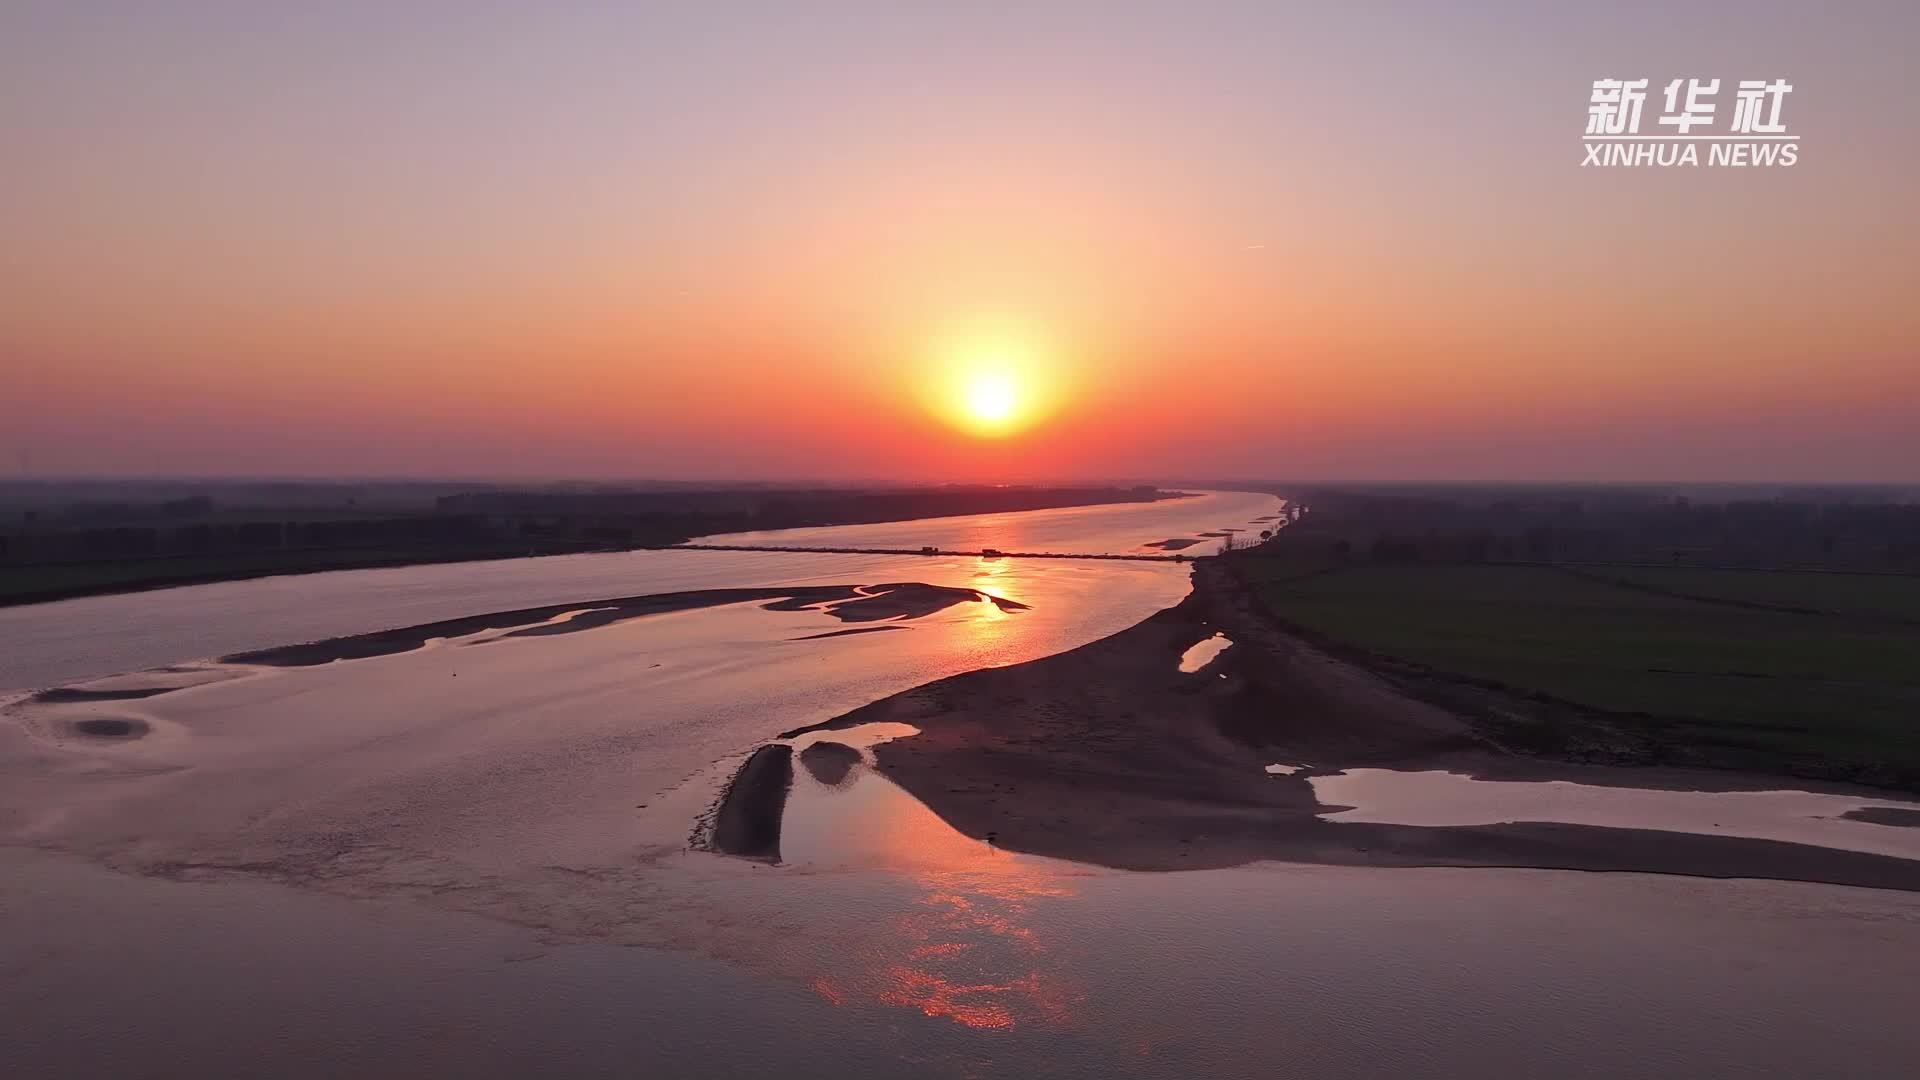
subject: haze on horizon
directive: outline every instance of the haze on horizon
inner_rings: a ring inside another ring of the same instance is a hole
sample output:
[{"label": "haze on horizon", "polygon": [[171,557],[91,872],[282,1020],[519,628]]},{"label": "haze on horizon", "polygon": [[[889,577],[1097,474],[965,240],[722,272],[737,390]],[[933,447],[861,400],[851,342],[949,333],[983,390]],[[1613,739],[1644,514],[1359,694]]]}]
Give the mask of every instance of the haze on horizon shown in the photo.
[{"label": "haze on horizon", "polygon": [[[0,10],[0,380],[8,405],[0,474],[1022,479],[1080,476],[1325,476],[1351,479],[1920,481],[1920,151],[1907,53],[1920,35],[1920,7],[1898,3],[1527,4],[1049,4],[1027,11],[820,2],[762,10],[515,4],[25,3]],[[1581,169],[1578,146],[1591,80],[1603,77],[1787,78],[1802,160],[1792,169]]]}]

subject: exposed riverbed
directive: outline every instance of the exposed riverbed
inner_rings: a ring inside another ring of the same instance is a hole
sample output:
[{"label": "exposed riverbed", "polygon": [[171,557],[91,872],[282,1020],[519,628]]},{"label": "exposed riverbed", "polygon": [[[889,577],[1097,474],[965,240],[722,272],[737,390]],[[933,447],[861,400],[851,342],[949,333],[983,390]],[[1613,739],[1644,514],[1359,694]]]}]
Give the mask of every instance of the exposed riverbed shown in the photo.
[{"label": "exposed riverbed", "polygon": [[[725,553],[655,552],[354,572],[216,585],[0,611],[0,683],[20,689],[0,724],[0,904],[13,931],[0,940],[0,1001],[15,1032],[0,1060],[24,1075],[220,1074],[645,1075],[1485,1076],[1899,1076],[1920,1045],[1904,1016],[1904,988],[1920,975],[1920,895],[1805,883],[1534,870],[1379,868],[1258,861],[1204,872],[1140,873],[1012,850],[989,828],[964,833],[884,774],[882,755],[935,735],[901,723],[777,737],[949,675],[1052,657],[1127,629],[1188,593],[1188,568],[1172,564]],[[1122,552],[1244,528],[1275,510],[1271,497],[1220,493],[1190,500],[811,531],[805,543]],[[722,790],[748,753],[772,740],[791,748],[775,857],[745,861],[699,850]],[[1445,806],[1465,826],[1502,815],[1452,788],[1410,806],[1386,777],[1349,771],[1351,818],[1414,821]],[[1242,646],[1224,640],[1178,663],[1192,635],[1153,669],[1168,678],[1213,685]],[[1315,789],[1342,779],[1248,748],[1248,783]],[[1898,834],[1897,852],[1920,832],[1856,818],[1818,827]]]}]

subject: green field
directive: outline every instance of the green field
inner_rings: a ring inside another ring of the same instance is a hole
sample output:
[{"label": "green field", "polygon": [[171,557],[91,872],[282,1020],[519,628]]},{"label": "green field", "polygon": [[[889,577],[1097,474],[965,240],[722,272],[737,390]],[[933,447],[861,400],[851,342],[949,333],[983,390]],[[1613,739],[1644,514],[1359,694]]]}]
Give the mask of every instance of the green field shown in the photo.
[{"label": "green field", "polygon": [[[1257,556],[1234,563],[1274,615],[1334,642],[1436,671],[1617,714],[1616,722],[1690,756],[1712,758],[1730,751],[1749,764],[1755,759],[1798,771],[1825,763],[1862,776],[1910,776],[1920,782],[1920,628],[1847,615],[1782,612],[1660,595],[1587,579],[1548,566],[1363,564],[1305,577],[1284,563],[1266,565]],[[1774,583],[1764,571],[1746,573],[1726,594],[1745,598],[1797,596],[1804,607],[1879,613],[1886,607],[1854,576],[1787,573]],[[1694,585],[1720,571],[1675,571]]]},{"label": "green field", "polygon": [[1600,567],[1590,570],[1596,576],[1703,599],[1743,602],[1842,614],[1910,620],[1920,624],[1920,576],[1802,571],[1660,567]]}]

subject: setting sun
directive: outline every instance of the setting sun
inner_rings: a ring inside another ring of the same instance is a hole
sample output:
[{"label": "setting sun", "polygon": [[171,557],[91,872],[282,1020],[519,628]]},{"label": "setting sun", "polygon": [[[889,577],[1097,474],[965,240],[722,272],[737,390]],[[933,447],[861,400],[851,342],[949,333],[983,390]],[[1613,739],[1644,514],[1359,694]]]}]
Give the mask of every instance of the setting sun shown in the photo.
[{"label": "setting sun", "polygon": [[1030,327],[983,321],[936,335],[943,343],[923,376],[918,392],[928,410],[946,423],[975,438],[1009,438],[1043,423],[1058,410],[1066,391],[1064,357]]},{"label": "setting sun", "polygon": [[1014,418],[1019,406],[1019,390],[1012,377],[1002,372],[982,372],[971,377],[966,388],[964,407],[969,417],[982,427],[995,427],[1004,425]]}]

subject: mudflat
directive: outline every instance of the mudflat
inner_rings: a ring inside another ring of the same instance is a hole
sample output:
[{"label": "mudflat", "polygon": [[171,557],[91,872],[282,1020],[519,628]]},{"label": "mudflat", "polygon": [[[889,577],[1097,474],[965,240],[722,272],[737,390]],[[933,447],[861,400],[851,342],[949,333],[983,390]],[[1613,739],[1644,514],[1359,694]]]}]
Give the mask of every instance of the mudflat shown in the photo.
[{"label": "mudflat", "polygon": [[[1536,822],[1465,826],[1425,826],[1331,821],[1310,780],[1349,768],[1445,769],[1477,776],[1688,790],[1778,788],[1778,779],[1716,771],[1575,764],[1508,753],[1458,716],[1400,693],[1383,679],[1286,634],[1256,613],[1247,594],[1220,566],[1198,564],[1192,596],[1134,627],[1069,652],[1024,664],[955,675],[785,735],[883,722],[911,724],[922,733],[876,747],[878,768],[963,833],[1008,849],[1121,868],[1156,870],[1230,866],[1261,859],[1374,866],[1498,866],[1768,878],[1920,891],[1920,861],[1774,840],[1676,831]],[[1194,673],[1177,670],[1182,652],[1218,631],[1235,643]],[[1291,774],[1268,773],[1266,763],[1302,763]]]},{"label": "mudflat", "polygon": [[[415,650],[434,639],[462,637],[491,630],[506,630],[502,638],[533,637],[573,633],[646,616],[733,603],[765,601],[767,609],[787,611],[816,607],[844,622],[860,623],[921,618],[960,603],[988,601],[1005,611],[1022,610],[1027,605],[974,590],[912,582],[897,582],[869,586],[851,585],[702,590],[573,602],[485,614],[222,656],[222,663],[288,667],[314,666],[344,659],[361,659]],[[143,697],[166,691],[149,689],[104,691],[63,688],[41,693],[44,701],[74,701],[100,697]]]}]

